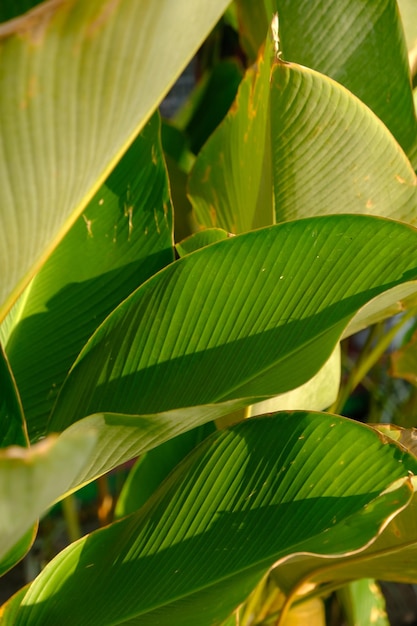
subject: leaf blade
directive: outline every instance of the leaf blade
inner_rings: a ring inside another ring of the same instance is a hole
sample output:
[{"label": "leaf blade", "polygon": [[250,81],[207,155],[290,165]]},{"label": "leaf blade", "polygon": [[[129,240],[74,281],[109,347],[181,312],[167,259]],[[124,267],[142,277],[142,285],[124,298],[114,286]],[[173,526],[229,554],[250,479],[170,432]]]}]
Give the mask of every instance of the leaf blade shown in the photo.
[{"label": "leaf blade", "polygon": [[[69,229],[104,181],[227,5],[226,0],[217,0],[191,10],[187,2],[169,3],[117,2],[72,0],[68,2],[51,2],[43,4],[32,12],[0,26],[0,48],[3,60],[0,75],[1,142],[0,147],[0,203],[2,207],[2,232],[6,233],[1,246],[0,266],[5,277],[0,294],[2,319],[30,279]],[[178,33],[189,20],[194,24],[187,38],[179,37]],[[21,186],[22,176],[27,184]]]},{"label": "leaf blade", "polygon": [[[50,430],[61,431],[71,423],[90,414],[103,412],[145,414],[246,398],[262,400],[300,385],[310,378],[330,355],[350,317],[368,301],[380,293],[415,277],[415,232],[411,227],[366,216],[328,216],[289,223],[250,233],[214,244],[184,257],[155,276],[138,290],[113,313],[90,341],[72,370],[59,397],[49,426]],[[298,271],[300,254],[309,270],[305,276]],[[392,245],[387,246],[388,232]],[[239,370],[232,366],[239,361]]]},{"label": "leaf blade", "polygon": [[[194,623],[197,612],[202,625],[225,619],[280,553],[317,550],[329,553],[359,548],[372,539],[386,519],[405,506],[410,499],[410,487],[405,483],[384,495],[380,493],[393,479],[406,475],[407,468],[417,468],[417,462],[405,452],[398,456],[395,444],[385,445],[371,429],[336,416],[295,413],[245,421],[233,428],[214,435],[197,448],[176,470],[141,511],[73,545],[51,562],[31,587],[21,605],[16,622],[17,626],[47,625],[60,621],[67,626],[77,623],[81,615],[92,624],[133,624],[180,623],[184,626]],[[92,608],[90,600],[95,586],[99,587],[106,602]],[[375,460],[378,464],[364,474],[362,455]],[[337,469],[332,475],[324,470],[338,458]],[[76,594],[77,604],[71,612],[68,605]],[[303,523],[307,507],[311,524]],[[131,585],[142,590],[140,594],[130,592]],[[112,549],[102,551],[103,539]],[[327,542],[325,530],[330,531],[332,543]],[[336,454],[330,442],[339,442]],[[359,479],[352,481],[352,472]]]}]

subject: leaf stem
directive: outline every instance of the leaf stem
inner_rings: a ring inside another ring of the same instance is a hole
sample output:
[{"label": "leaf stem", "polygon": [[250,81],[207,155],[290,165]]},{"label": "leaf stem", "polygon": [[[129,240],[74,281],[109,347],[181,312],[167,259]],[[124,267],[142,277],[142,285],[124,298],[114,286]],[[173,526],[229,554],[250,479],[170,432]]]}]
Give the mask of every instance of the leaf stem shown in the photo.
[{"label": "leaf stem", "polygon": [[63,516],[65,521],[68,537],[71,543],[77,540],[82,536],[77,509],[75,496],[72,493],[62,500],[62,506]]}]

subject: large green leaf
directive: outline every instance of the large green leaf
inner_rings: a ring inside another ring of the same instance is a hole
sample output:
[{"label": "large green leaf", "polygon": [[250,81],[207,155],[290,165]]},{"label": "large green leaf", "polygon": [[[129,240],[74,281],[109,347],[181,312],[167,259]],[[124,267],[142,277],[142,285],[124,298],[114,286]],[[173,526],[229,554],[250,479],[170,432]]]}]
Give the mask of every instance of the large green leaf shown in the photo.
[{"label": "large green leaf", "polygon": [[49,431],[60,431],[84,416],[99,412],[147,415],[164,411],[246,398],[248,404],[296,388],[313,376],[329,357],[350,318],[354,313],[375,296],[417,276],[416,232],[412,227],[367,216],[345,215],[300,220],[252,232],[216,243],[190,254],[164,269],[143,285],[111,314],[90,340],[73,367],[58,397],[49,426]]},{"label": "large green leaf", "polygon": [[[392,443],[383,443],[372,429],[339,417],[309,413],[284,414],[245,421],[230,430],[219,432],[208,438],[182,462],[140,511],[73,544],[50,563],[32,585],[23,600],[15,622],[17,626],[90,624],[103,626],[121,624],[180,624],[186,626],[197,623],[202,626],[219,623],[235,608],[280,555],[306,551],[328,554],[359,550],[378,534],[387,521],[407,505],[410,495],[407,471],[417,471],[417,461]],[[99,595],[100,603],[90,602]],[[386,490],[396,480],[396,486]]]},{"label": "large green leaf", "polygon": [[51,0],[15,20],[0,25],[0,52],[2,60],[0,71],[0,195],[2,244],[0,248],[0,263],[2,278],[0,297],[2,319],[27,283],[71,226],[118,161],[228,4],[228,0],[212,0],[190,5],[186,0],[149,2],[145,0],[125,0],[121,2],[69,0]]},{"label": "large green leaf", "polygon": [[415,174],[405,155],[380,120],[359,100],[330,79],[302,67],[278,63],[273,68],[271,92],[271,124],[276,214],[277,220],[288,219],[313,214],[350,212],[379,215],[413,223],[417,220],[417,191]]},{"label": "large green leaf", "polygon": [[[377,293],[407,279],[415,278],[415,230],[405,225],[363,216],[335,216],[282,225],[220,242],[186,256],[147,282],[110,316],[82,353],[59,396],[50,430],[62,430],[74,422],[63,434],[63,438],[94,429],[98,434],[96,444],[87,464],[71,483],[72,490],[128,460],[143,453],[184,432],[266,398],[298,386],[311,377],[326,361],[353,313]],[[283,408],[305,407],[303,395],[289,404],[279,405]],[[299,257],[305,259],[309,271],[302,275],[299,269]],[[248,313],[247,322],[244,326],[239,315]],[[118,370],[120,362],[131,371]],[[149,353],[136,343],[145,342]],[[108,376],[108,383],[102,386],[102,376]],[[315,391],[309,386],[303,392],[310,394]],[[176,354],[172,346],[183,351]],[[156,359],[156,364],[145,360]]]},{"label": "large green leaf", "polygon": [[276,0],[280,17],[280,37],[284,58],[312,68],[331,77],[341,83],[368,105],[390,130],[406,152],[414,143],[417,130],[409,73],[407,49],[396,0],[380,0],[365,3],[360,0],[342,0],[336,3],[331,0],[305,0],[295,3],[290,0]]},{"label": "large green leaf", "polygon": [[123,463],[141,455],[171,439],[187,431],[227,415],[234,411],[244,408],[247,404],[247,400],[233,401],[191,407],[145,415],[131,415],[110,413],[92,415],[76,422],[68,428],[58,438],[63,439],[81,436],[86,432],[92,431],[97,434],[97,439],[94,447],[89,456],[88,462],[74,478],[68,489],[68,493],[74,491],[83,485]]},{"label": "large green leaf", "polygon": [[269,64],[261,55],[256,66],[249,70],[241,86],[235,103],[226,118],[209,140],[197,158],[189,180],[190,197],[197,219],[202,226],[218,226],[230,232],[242,232],[258,225],[329,213],[366,213],[416,223],[417,190],[414,172],[407,158],[381,121],[359,100],[340,85],[323,75],[295,64],[276,61],[270,71]]},{"label": "large green leaf", "polygon": [[[328,583],[332,585],[336,582],[340,584],[361,578],[376,578],[380,580],[396,581],[406,583],[415,583],[417,576],[417,479],[413,470],[409,471],[409,479],[413,489],[413,496],[409,506],[390,521],[376,540],[360,554],[348,555],[342,559],[336,558],[331,559],[312,555],[300,555],[293,559],[283,559],[271,573],[279,587],[286,593],[294,593],[301,581],[315,586]],[[407,430],[391,425],[379,425],[374,428],[380,432],[381,440],[385,442],[392,439],[398,442],[400,450],[410,451],[416,457],[415,429]]]},{"label": "large green leaf", "polygon": [[216,428],[213,421],[200,427],[173,438],[158,447],[151,450],[139,459],[131,470],[118,499],[115,511],[116,518],[121,518],[137,510],[143,505],[180,461],[208,436],[214,432]]},{"label": "large green leaf", "polygon": [[270,54],[268,50],[265,60],[261,55],[256,65],[250,68],[241,84],[234,104],[224,120],[210,138],[197,157],[189,181],[190,198],[198,222],[203,226],[217,226],[234,233],[239,233],[274,223],[275,219],[272,201],[270,118],[269,106],[270,92]]},{"label": "large green leaf", "polygon": [[10,551],[17,549],[15,545],[20,539],[27,542],[28,538],[22,539],[22,535],[27,532],[45,510],[67,490],[88,459],[94,445],[96,436],[93,430],[60,438],[50,437],[28,449],[12,446],[0,451],[0,559],[6,557],[4,563],[10,556]]},{"label": "large green leaf", "polygon": [[314,586],[322,584],[340,584],[361,578],[375,577],[380,580],[396,581],[406,583],[415,583],[417,576],[417,526],[416,519],[417,511],[416,478],[412,477],[414,492],[410,505],[390,522],[375,542],[360,554],[348,555],[342,559],[338,558],[328,558],[310,555],[301,555],[294,558],[285,559],[277,565],[272,574],[279,587],[287,593],[293,593],[300,582],[309,583]]},{"label": "large green leaf", "polygon": [[387,126],[405,150],[414,155],[417,130],[410,82],[407,49],[396,0],[376,0],[370,3],[359,0],[341,0],[337,3],[332,0],[266,0],[256,4],[256,17],[252,0],[238,0],[243,33],[246,41],[250,41],[251,50],[257,50],[263,41],[273,13],[278,10],[280,27],[280,46],[285,60],[295,62],[323,73],[341,83],[368,105]]},{"label": "large green leaf", "polygon": [[153,116],[80,217],[36,276],[4,323],[3,336],[6,342],[6,350],[17,382],[24,407],[30,435],[33,440],[43,434],[48,416],[60,387],[71,365],[89,337],[108,314],[138,286],[164,266],[173,261],[172,222],[168,185],[159,137],[160,127],[158,116]]}]

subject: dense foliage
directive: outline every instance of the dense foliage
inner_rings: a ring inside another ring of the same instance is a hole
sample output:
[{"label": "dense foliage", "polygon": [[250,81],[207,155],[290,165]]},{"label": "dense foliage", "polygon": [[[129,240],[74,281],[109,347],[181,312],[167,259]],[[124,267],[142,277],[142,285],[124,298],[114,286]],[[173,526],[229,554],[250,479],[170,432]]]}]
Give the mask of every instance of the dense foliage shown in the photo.
[{"label": "dense foliage", "polygon": [[[412,326],[393,362],[393,374],[416,383],[414,326],[417,288],[417,128],[404,24],[413,24],[412,2],[389,0],[256,0],[144,1],[23,0],[2,3],[0,31],[0,216],[1,228],[0,339],[0,573],[5,573],[27,554],[36,536],[38,520],[52,505],[124,463],[136,459],[118,501],[114,522],[73,542],[1,608],[0,622],[6,626],[176,624],[181,625],[284,624],[289,613],[308,624],[325,623],[321,599],[338,587],[347,622],[368,624],[370,611],[381,610],[380,592],[368,579],[417,582],[416,459],[413,449],[413,410],[404,406],[402,425],[367,425],[341,416],[348,396],[391,344],[396,331],[407,322]],[[162,119],[156,108],[193,57],[197,85],[171,120]],[[340,341],[373,327],[347,379],[341,380]],[[407,27],[408,48],[417,36],[417,18],[415,31]],[[385,321],[397,313],[392,330]]]}]

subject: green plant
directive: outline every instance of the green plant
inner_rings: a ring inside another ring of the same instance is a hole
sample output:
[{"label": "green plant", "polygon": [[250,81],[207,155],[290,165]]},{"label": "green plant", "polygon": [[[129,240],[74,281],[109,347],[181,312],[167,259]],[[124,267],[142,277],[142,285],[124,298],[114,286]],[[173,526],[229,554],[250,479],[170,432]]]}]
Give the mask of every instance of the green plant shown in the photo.
[{"label": "green plant", "polygon": [[[416,124],[405,42],[396,1],[238,0],[226,13],[228,24],[237,25],[248,66],[227,116],[204,142],[198,124],[211,83],[208,78],[163,132],[169,178],[161,145],[161,120],[155,108],[227,7],[228,1],[173,2],[51,0],[0,27],[0,210],[2,229],[1,338],[0,571],[5,572],[27,553],[36,532],[37,519],[51,504],[138,455],[115,512],[119,520],[76,541],[51,561],[35,580],[2,607],[3,625],[241,624],[284,622],[292,602],[312,600],[342,586],[352,616],[374,589],[351,582],[364,578],[415,581],[417,540],[415,519],[417,462],[404,429],[363,425],[325,410],[338,400],[340,339],[404,309],[414,317],[417,271],[416,190]],[[275,11],[280,17],[280,56],[267,32]],[[0,9],[3,21],[37,3],[21,2]],[[219,75],[239,72],[213,54]],[[362,377],[382,351],[375,350],[361,370]],[[228,108],[229,92],[217,111]],[[205,143],[196,156],[188,149]]]}]

